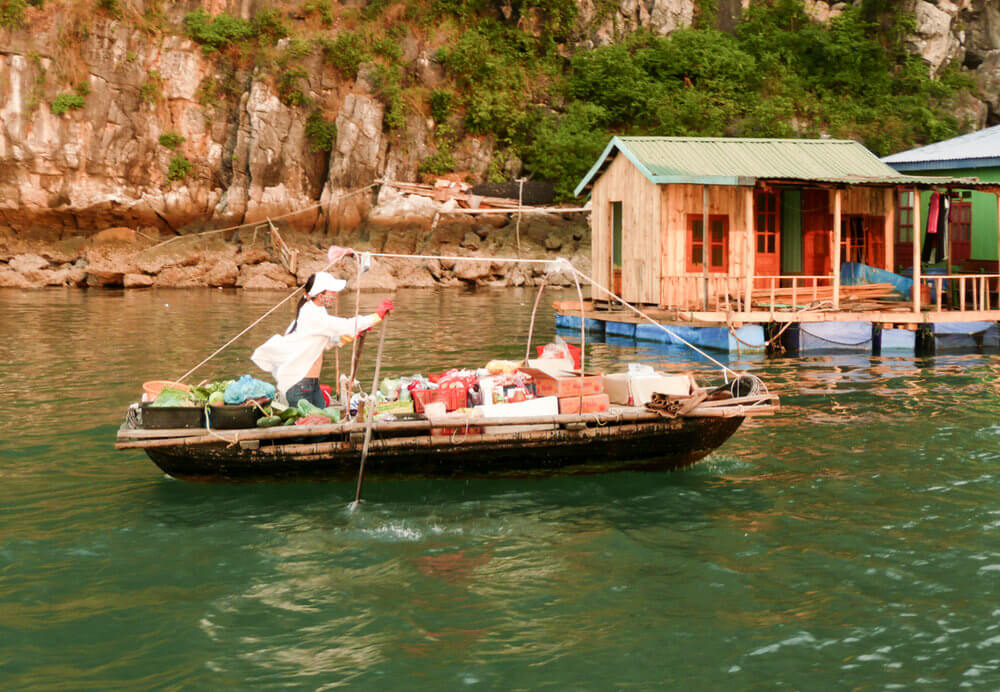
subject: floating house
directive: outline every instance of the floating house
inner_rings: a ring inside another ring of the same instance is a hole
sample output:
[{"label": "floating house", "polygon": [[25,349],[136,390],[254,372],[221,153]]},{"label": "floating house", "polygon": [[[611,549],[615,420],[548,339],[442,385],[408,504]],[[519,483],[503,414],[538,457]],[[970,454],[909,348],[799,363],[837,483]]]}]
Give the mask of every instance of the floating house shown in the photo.
[{"label": "floating house", "polygon": [[[557,306],[557,325],[603,330],[612,335],[669,342],[678,337],[703,346],[725,350],[761,349],[780,342],[790,349],[915,350],[923,343],[945,345],[944,335],[965,334],[974,345],[996,342],[1000,310],[997,274],[921,274],[922,238],[912,230],[923,227],[923,192],[944,189],[950,194],[976,191],[992,197],[995,210],[1000,204],[1000,183],[972,177],[901,174],[855,141],[649,137],[614,137],[578,186],[575,194],[591,196],[592,275],[598,284],[654,317],[669,333],[623,310],[600,289],[596,288],[581,317],[579,307]],[[993,222],[993,245],[1000,246],[1000,228]],[[909,278],[894,273],[901,267],[909,267]]]},{"label": "floating house", "polygon": [[[1000,185],[1000,125],[885,157],[883,161],[899,172],[916,175],[953,176],[971,176]],[[961,272],[987,271],[996,273],[998,248],[995,238],[998,218],[996,200],[993,194],[980,190],[951,190],[949,215],[950,239],[947,261]],[[927,207],[932,192],[924,191],[921,195],[922,207]],[[926,215],[924,215],[923,237],[926,243]]]}]

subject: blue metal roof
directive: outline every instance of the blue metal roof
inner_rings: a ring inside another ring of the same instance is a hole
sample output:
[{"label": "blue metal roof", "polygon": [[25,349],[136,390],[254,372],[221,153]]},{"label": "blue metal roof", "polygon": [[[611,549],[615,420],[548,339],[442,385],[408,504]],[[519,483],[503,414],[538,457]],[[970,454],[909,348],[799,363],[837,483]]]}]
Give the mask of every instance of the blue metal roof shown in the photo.
[{"label": "blue metal roof", "polygon": [[884,157],[883,161],[899,171],[975,168],[987,167],[1000,165],[1000,125],[998,125],[943,141]]}]

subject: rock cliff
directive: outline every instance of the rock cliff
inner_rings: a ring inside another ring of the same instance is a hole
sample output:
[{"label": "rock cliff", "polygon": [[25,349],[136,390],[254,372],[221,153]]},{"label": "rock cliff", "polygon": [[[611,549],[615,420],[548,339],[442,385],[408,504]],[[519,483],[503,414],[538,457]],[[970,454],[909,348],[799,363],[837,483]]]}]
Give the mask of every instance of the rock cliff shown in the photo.
[{"label": "rock cliff", "polygon": [[[248,21],[270,12],[312,37],[336,36],[372,6],[324,1],[266,3],[254,0],[186,0],[169,4],[154,0],[48,0],[27,4],[22,0],[0,0],[0,239],[36,240],[54,244],[116,227],[130,228],[149,238],[282,217],[286,229],[344,242],[359,241],[414,249],[435,242],[460,246],[467,231],[427,230],[432,212],[398,209],[399,200],[383,197],[384,209],[372,211],[377,191],[356,192],[380,178],[416,180],[420,165],[449,141],[454,165],[474,181],[520,172],[517,158],[497,159],[498,139],[437,122],[424,106],[405,107],[410,99],[424,103],[443,78],[435,53],[448,37],[441,29],[406,13],[408,5],[392,5],[394,28],[410,22],[420,30],[395,30],[389,42],[411,86],[401,92],[372,61],[347,70],[339,63],[350,46],[308,47],[293,33],[260,42],[252,56],[191,39],[184,20],[199,9]],[[967,104],[968,116],[976,126],[1000,121],[1000,8],[994,0],[915,0],[907,5],[915,19],[908,41],[933,74],[955,63],[976,79],[982,97]],[[569,46],[605,45],[642,28],[663,35],[698,21],[700,4],[692,0],[577,0]],[[275,280],[271,273],[247,270],[235,254],[214,279],[184,267],[177,280],[224,285]],[[100,263],[80,254],[22,266],[38,283],[80,282],[77,260]],[[730,30],[749,0],[713,3],[715,25]],[[806,0],[807,12],[823,22],[839,14],[846,4]],[[114,285],[145,282],[142,270],[112,272]],[[391,239],[386,231],[412,223],[424,229]],[[86,284],[105,284],[109,279],[90,269]],[[0,267],[0,281],[15,282],[10,265]],[[283,62],[295,55],[295,69]],[[335,51],[332,64],[323,52]]]}]

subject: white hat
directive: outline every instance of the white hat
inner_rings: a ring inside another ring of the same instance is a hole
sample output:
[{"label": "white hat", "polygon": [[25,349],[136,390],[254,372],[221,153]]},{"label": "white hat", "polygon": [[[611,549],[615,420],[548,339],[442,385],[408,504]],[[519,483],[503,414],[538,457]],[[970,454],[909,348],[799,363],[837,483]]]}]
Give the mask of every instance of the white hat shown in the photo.
[{"label": "white hat", "polygon": [[344,289],[347,283],[345,280],[335,278],[330,274],[326,272],[317,272],[314,277],[312,289],[308,293],[309,296],[313,297],[318,295],[323,292],[328,291],[338,292]]}]

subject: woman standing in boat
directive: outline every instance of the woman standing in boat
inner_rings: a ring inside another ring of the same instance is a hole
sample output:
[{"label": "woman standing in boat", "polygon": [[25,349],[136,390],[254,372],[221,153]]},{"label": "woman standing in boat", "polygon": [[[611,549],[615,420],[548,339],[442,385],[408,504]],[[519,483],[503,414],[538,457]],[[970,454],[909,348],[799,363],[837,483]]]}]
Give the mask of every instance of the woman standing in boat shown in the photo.
[{"label": "woman standing in boat", "polygon": [[334,277],[326,272],[317,272],[309,277],[296,309],[295,318],[283,335],[274,335],[251,355],[252,362],[262,369],[271,373],[281,394],[289,406],[295,406],[301,398],[321,408],[325,406],[323,395],[319,385],[319,377],[323,363],[323,353],[330,348],[351,343],[358,335],[379,323],[394,306],[391,300],[382,300],[374,314],[362,315],[355,318],[341,318],[329,314],[326,309],[333,304],[336,294],[346,286],[346,281]]}]

